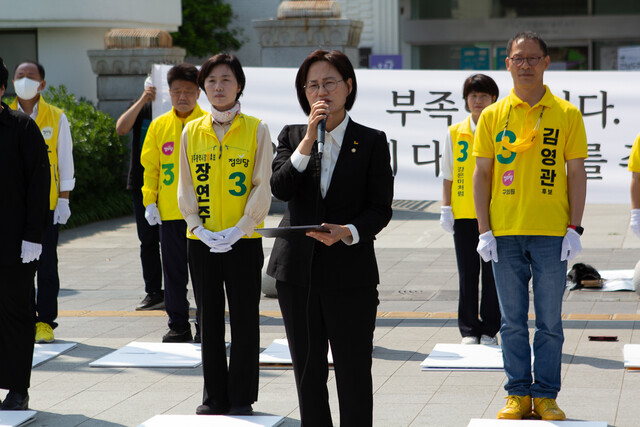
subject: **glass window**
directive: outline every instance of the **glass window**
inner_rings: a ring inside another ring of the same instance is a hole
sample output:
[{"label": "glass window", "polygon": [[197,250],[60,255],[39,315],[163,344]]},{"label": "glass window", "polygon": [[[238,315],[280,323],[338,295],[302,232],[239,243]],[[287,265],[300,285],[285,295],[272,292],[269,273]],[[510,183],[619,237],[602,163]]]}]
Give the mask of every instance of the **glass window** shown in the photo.
[{"label": "glass window", "polygon": [[[519,17],[548,16],[588,15],[588,0],[538,0],[532,1],[510,0],[412,0],[411,7],[412,19],[457,19]],[[604,3],[617,3],[610,0],[595,0]],[[619,3],[633,3],[638,0],[626,0]]]},{"label": "glass window", "polygon": [[594,0],[593,9],[593,14],[596,15],[619,14],[640,14],[640,2],[637,0],[617,0],[613,1],[609,0]]},{"label": "glass window", "polygon": [[37,53],[37,39],[36,30],[31,31],[0,31],[0,46],[9,46],[12,48],[4,50],[0,55],[9,72],[8,84],[6,89],[5,96],[15,96],[14,88],[12,83],[14,70],[21,61],[28,60],[38,60]]}]

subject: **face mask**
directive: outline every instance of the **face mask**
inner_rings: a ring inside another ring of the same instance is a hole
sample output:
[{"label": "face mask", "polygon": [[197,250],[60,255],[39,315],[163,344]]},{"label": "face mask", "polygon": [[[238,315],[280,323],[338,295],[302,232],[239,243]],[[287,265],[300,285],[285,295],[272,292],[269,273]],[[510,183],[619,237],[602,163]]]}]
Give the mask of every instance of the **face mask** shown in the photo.
[{"label": "face mask", "polygon": [[40,82],[24,77],[14,82],[14,86],[17,96],[21,99],[26,100],[30,100],[34,98],[38,93],[38,87],[40,86]]}]

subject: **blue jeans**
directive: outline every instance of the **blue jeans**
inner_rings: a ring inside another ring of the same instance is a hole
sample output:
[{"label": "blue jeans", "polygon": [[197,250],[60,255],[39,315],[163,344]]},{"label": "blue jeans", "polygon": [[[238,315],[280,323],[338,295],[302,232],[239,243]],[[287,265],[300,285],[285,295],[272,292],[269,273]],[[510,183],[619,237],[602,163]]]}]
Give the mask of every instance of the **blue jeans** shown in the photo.
[{"label": "blue jeans", "polygon": [[[508,380],[505,387],[509,395],[555,398],[560,389],[562,345],[564,340],[561,316],[563,296],[566,284],[567,261],[560,261],[561,253],[562,237],[517,235],[496,237],[499,262],[493,264],[496,287],[502,316],[501,333],[504,367]],[[536,318],[533,343],[534,359],[533,371],[535,378],[534,382],[531,371],[531,350],[529,342],[528,320],[529,300],[528,284],[532,277],[534,306]]]}]

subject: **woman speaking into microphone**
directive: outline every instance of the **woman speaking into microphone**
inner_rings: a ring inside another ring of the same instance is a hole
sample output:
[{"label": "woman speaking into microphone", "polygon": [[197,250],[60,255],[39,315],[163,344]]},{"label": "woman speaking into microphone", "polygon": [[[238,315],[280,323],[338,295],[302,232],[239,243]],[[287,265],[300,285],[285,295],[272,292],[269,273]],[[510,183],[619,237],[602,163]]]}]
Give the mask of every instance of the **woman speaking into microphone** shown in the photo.
[{"label": "woman speaking into microphone", "polygon": [[[327,353],[329,344],[332,352],[339,399],[341,426],[372,425],[372,342],[378,302],[377,286],[379,278],[373,243],[376,235],[386,226],[392,215],[393,178],[386,136],[382,131],[369,128],[354,122],[348,114],[356,99],[357,83],[353,67],[346,55],[339,51],[316,50],[307,57],[299,68],[295,82],[299,104],[309,117],[307,124],[287,125],[280,133],[276,156],[272,165],[271,189],[274,195],[288,204],[280,226],[292,226],[322,224],[327,232],[312,231],[276,238],[270,258],[268,274],[275,278],[277,291],[293,362],[302,423],[305,427],[332,425],[327,389],[328,367]],[[322,152],[318,152],[321,128],[320,123],[326,119],[326,132]]]}]

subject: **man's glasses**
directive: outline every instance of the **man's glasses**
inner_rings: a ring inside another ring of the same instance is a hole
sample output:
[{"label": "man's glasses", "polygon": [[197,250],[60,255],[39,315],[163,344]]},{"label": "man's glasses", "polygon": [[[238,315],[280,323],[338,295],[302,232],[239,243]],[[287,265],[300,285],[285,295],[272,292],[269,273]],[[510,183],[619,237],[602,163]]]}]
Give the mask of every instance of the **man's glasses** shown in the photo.
[{"label": "man's glasses", "polygon": [[525,61],[526,61],[529,66],[534,67],[535,67],[544,56],[535,56],[531,57],[509,57],[509,58],[515,66],[520,67],[523,65]]},{"label": "man's glasses", "polygon": [[313,82],[309,82],[304,86],[306,93],[310,94],[314,94],[319,91],[321,85],[327,92],[332,92],[337,88],[337,84],[344,80],[328,80],[323,83]]}]

